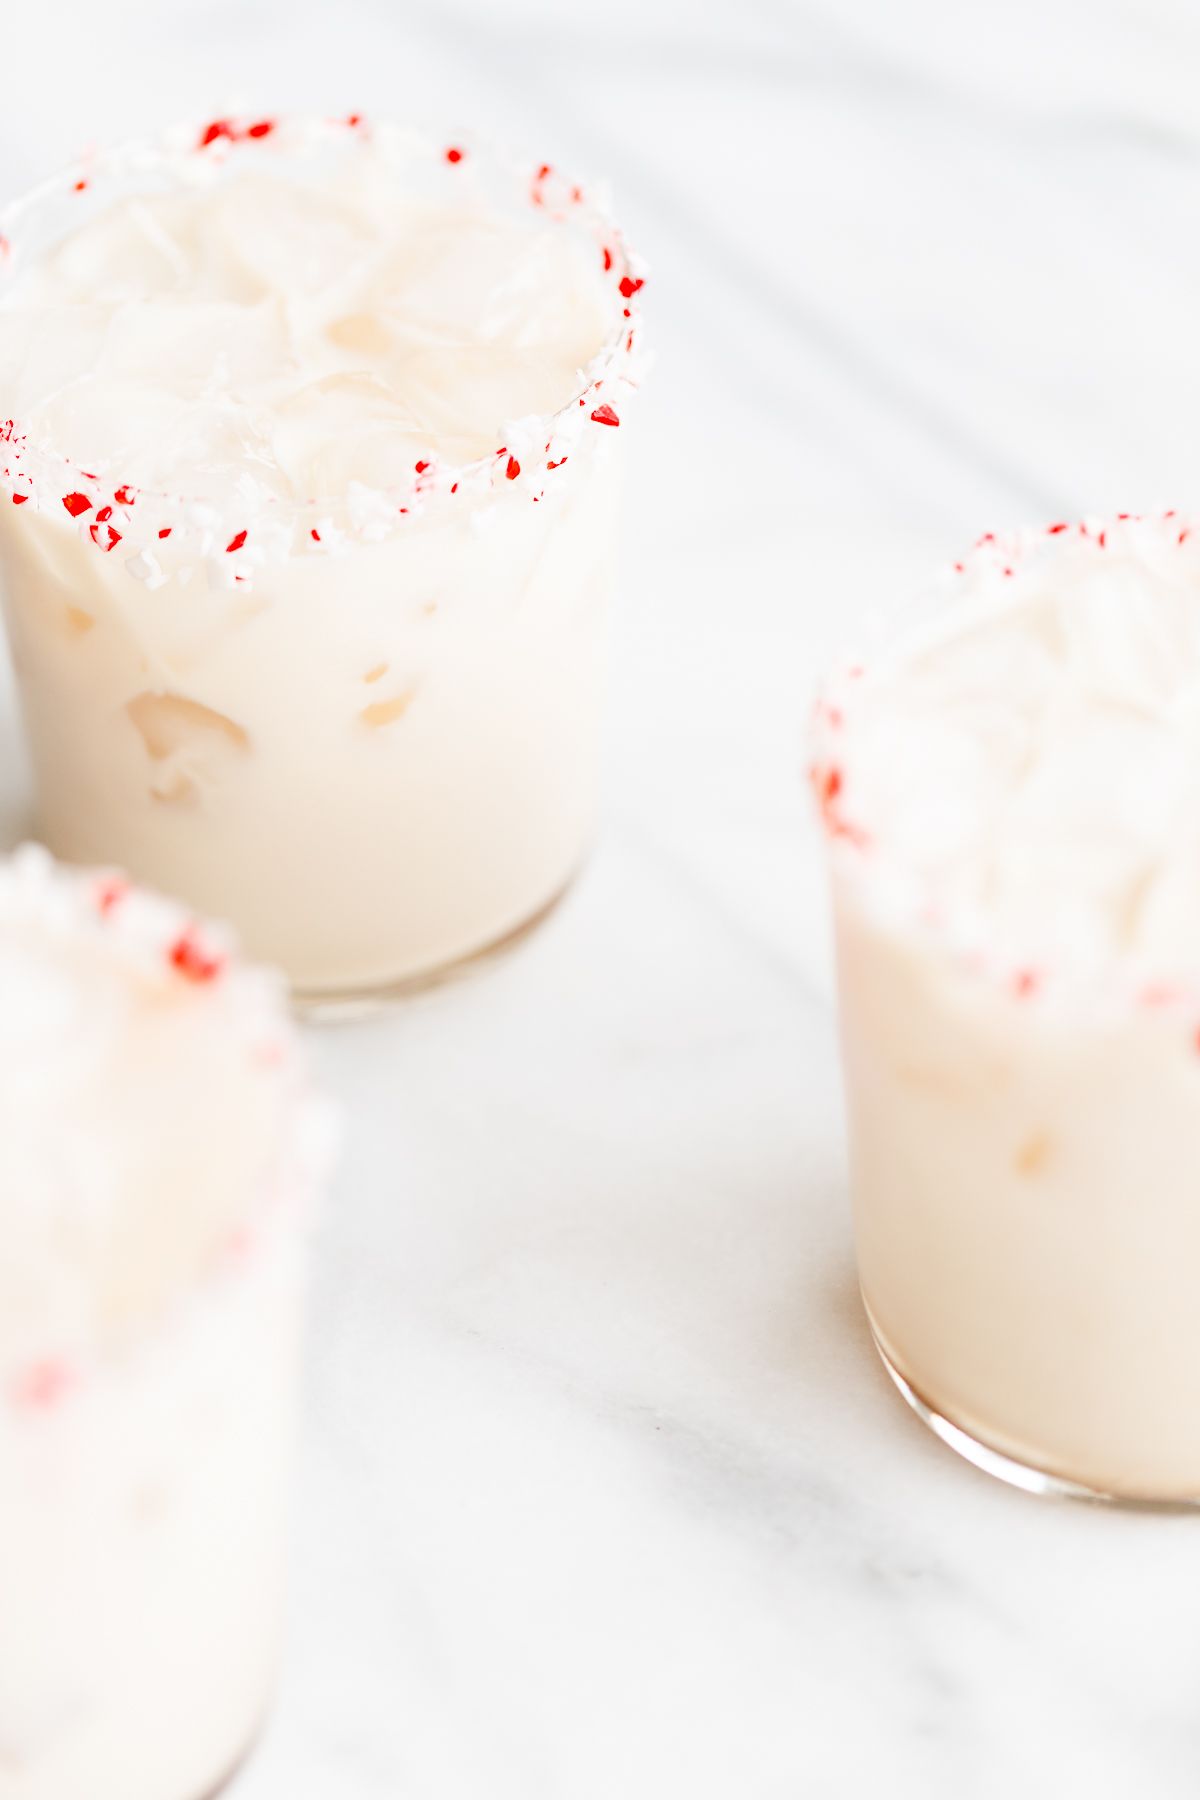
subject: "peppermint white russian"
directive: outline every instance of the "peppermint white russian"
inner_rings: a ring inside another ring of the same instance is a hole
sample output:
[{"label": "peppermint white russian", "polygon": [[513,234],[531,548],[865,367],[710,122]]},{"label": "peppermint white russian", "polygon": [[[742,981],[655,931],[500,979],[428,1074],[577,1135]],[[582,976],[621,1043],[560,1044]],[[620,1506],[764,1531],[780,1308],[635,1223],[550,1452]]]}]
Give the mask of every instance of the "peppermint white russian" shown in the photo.
[{"label": "peppermint white russian", "polygon": [[121,879],[58,871],[40,851],[0,865],[0,1593],[0,1796],[15,1800],[190,1800],[212,1791],[250,1745],[270,1697],[280,1637],[304,1247],[310,1204],[327,1160],[327,1121],[310,1096],[278,985],[231,960],[227,946],[178,907],[133,890]]},{"label": "peppermint white russian", "polygon": [[855,1222],[864,1299],[885,1355],[924,1402],[980,1443],[1038,1471],[1119,1496],[1156,1499],[1200,1497],[1200,1331],[1194,1299],[1200,1253],[1200,560],[1186,521],[1167,514],[988,541],[881,652],[832,682],[821,703],[816,784],[831,844]]},{"label": "peppermint white russian", "polygon": [[34,762],[40,836],[71,861],[110,861],[236,925],[245,943],[311,993],[365,990],[424,976],[509,935],[561,892],[584,856],[595,814],[605,623],[614,555],[619,449],[636,356],[638,277],[607,218],[550,169],[517,169],[376,128],[283,124],[106,161],[1,223],[14,248],[0,275],[0,576]]}]

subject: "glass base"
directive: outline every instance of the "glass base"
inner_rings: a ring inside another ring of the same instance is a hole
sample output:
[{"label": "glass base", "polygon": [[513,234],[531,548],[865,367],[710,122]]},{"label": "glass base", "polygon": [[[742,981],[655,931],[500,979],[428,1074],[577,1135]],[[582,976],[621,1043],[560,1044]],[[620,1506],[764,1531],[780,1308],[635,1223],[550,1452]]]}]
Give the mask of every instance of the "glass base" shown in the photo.
[{"label": "glass base", "polygon": [[890,1379],[914,1413],[938,1439],[974,1467],[1008,1485],[1038,1496],[1080,1501],[1135,1511],[1194,1513],[1200,1506],[1200,1498],[1171,1500],[1131,1497],[1092,1488],[1021,1462],[987,1445],[943,1415],[917,1392],[893,1362],[864,1300],[864,1307],[875,1347]]},{"label": "glass base", "polygon": [[262,1738],[264,1723],[260,1722],[254,1733],[234,1762],[214,1786],[206,1788],[203,1794],[196,1800],[220,1800],[235,1783],[253,1757]]},{"label": "glass base", "polygon": [[294,1010],[305,1022],[323,1024],[351,1023],[367,1018],[414,996],[469,977],[523,944],[560,907],[582,870],[576,869],[553,895],[529,917],[497,939],[446,964],[394,981],[384,981],[339,989],[308,989],[293,986],[291,998]]}]

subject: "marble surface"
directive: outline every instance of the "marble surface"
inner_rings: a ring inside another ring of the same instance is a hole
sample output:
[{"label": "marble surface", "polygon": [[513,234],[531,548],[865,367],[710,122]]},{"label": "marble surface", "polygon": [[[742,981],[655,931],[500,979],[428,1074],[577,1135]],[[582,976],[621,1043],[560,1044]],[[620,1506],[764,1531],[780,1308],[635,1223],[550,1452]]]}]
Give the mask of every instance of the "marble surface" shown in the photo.
[{"label": "marble surface", "polygon": [[[232,102],[413,114],[446,130],[481,123],[554,160],[611,177],[632,237],[653,263],[646,308],[660,358],[634,429],[623,600],[616,628],[606,830],[586,875],[540,936],[487,972],[372,1023],[313,1034],[317,1060],[349,1112],[351,1139],[320,1243],[288,1662],[277,1709],[235,1800],[858,1800],[1059,1794],[1194,1800],[1200,1783],[1200,1529],[1191,1517],[1125,1515],[1022,1498],[962,1466],[907,1415],[873,1358],[854,1293],[819,853],[801,786],[803,712],[814,671],[861,614],[999,523],[1200,497],[1200,113],[1200,15],[1183,0],[1018,0],[987,9],[940,0],[638,0],[109,1],[20,7],[6,3],[0,189],[14,191],[88,140]],[[4,830],[18,830],[24,790],[10,708],[0,708]]]}]

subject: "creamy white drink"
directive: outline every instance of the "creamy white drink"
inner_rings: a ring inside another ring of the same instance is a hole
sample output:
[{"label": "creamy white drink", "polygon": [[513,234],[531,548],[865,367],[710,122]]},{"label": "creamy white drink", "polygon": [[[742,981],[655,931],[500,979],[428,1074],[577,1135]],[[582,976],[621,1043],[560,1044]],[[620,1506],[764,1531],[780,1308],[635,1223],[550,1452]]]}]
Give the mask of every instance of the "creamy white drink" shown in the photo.
[{"label": "creamy white drink", "polygon": [[901,633],[830,684],[820,704],[815,783],[832,852],[855,1223],[863,1294],[884,1358],[949,1438],[984,1462],[990,1450],[1024,1467],[1005,1472],[1032,1485],[1038,1473],[1119,1497],[1168,1500],[1200,1497],[1200,707],[1200,538],[1172,514],[985,540]]},{"label": "creamy white drink", "polygon": [[60,872],[38,848],[0,866],[0,1800],[206,1800],[252,1744],[271,1694],[279,1649],[304,1241],[312,1191],[326,1158],[327,1121],[309,1095],[277,984],[231,961],[226,946],[181,910],[110,877]]},{"label": "creamy white drink", "polygon": [[638,351],[637,274],[607,217],[550,167],[518,168],[353,120],[314,124],[219,121],[164,148],[111,154],[44,190],[0,220],[0,481],[0,576],[34,762],[40,835],[66,859],[110,862],[235,924],[250,951],[280,964],[311,994],[365,991],[425,976],[508,936],[558,896],[582,860],[594,821],[604,636],[613,562],[619,452]]}]

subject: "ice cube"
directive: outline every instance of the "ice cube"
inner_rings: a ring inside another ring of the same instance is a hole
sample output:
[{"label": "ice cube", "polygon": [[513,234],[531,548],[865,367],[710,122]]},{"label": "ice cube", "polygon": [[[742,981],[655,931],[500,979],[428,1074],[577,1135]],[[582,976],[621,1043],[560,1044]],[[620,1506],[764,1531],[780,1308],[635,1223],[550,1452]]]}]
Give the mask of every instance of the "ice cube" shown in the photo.
[{"label": "ice cube", "polygon": [[213,201],[205,219],[206,249],[222,264],[242,272],[264,293],[310,296],[343,283],[348,273],[370,255],[374,241],[369,227],[340,199],[324,195],[319,188],[300,188],[279,179],[243,177]]},{"label": "ice cube", "polygon": [[577,363],[587,362],[600,348],[605,334],[604,296],[598,255],[561,230],[549,231],[539,223],[443,212],[416,223],[411,235],[383,260],[369,290],[370,306],[384,316],[427,328],[444,339],[557,347]]},{"label": "ice cube", "polygon": [[155,448],[173,428],[186,403],[166,390],[122,377],[87,375],[63,387],[30,414],[31,434],[81,466],[101,474],[111,471],[121,480],[150,486],[158,464]]},{"label": "ice cube", "polygon": [[59,389],[77,382],[97,368],[109,327],[110,312],[106,306],[60,303],[28,306],[0,311],[0,416],[27,420],[36,407]]},{"label": "ice cube", "polygon": [[350,372],[330,375],[305,385],[279,405],[272,429],[272,449],[276,460],[301,498],[334,498],[345,494],[352,481],[373,489],[412,484],[416,462],[427,457],[431,448],[411,413],[384,384],[371,374]]},{"label": "ice cube", "polygon": [[401,391],[420,432],[445,455],[483,456],[499,447],[504,422],[530,414],[552,412],[572,398],[577,386],[575,365],[535,350],[448,346],[422,349],[388,372],[392,384]]},{"label": "ice cube", "polygon": [[280,305],[270,298],[252,306],[231,303],[158,300],[131,302],[114,315],[99,361],[102,372],[164,383],[180,393],[239,392],[275,377],[289,359]]},{"label": "ice cube", "polygon": [[192,286],[196,263],[194,242],[189,242],[189,227],[196,201],[182,195],[145,197],[116,204],[87,222],[65,239],[49,261],[48,269],[82,300],[114,304],[130,298],[176,292]]}]

